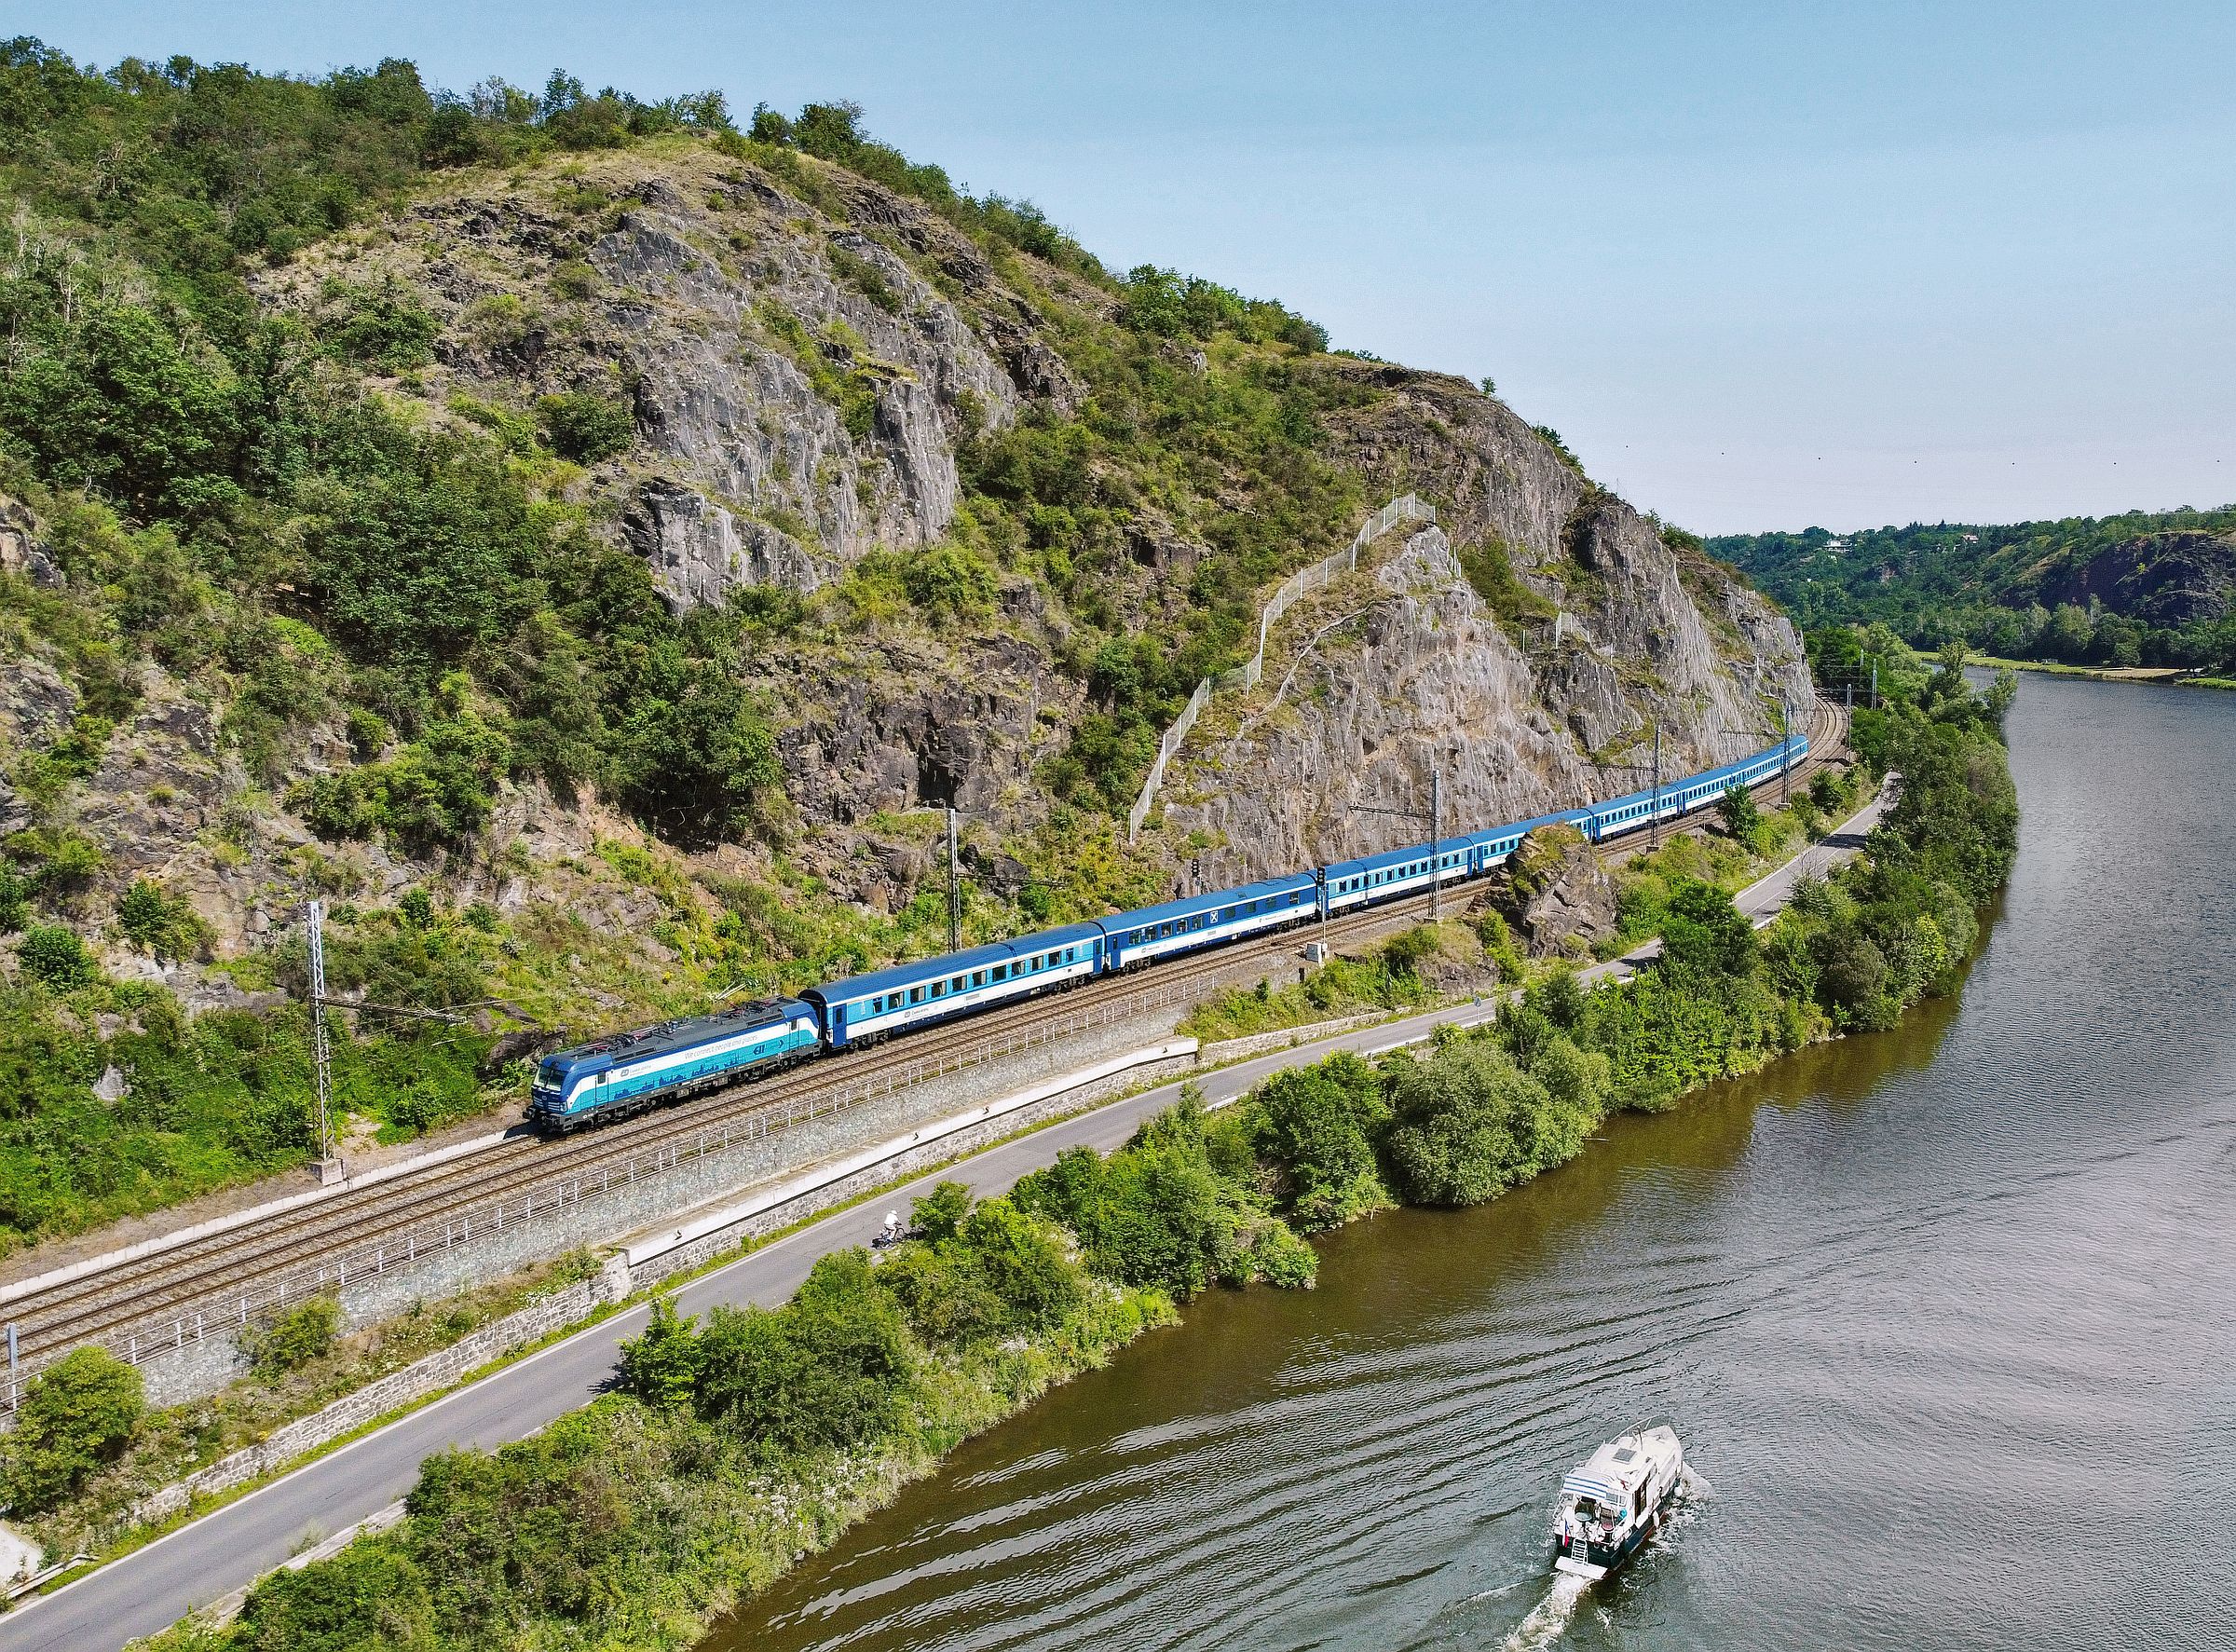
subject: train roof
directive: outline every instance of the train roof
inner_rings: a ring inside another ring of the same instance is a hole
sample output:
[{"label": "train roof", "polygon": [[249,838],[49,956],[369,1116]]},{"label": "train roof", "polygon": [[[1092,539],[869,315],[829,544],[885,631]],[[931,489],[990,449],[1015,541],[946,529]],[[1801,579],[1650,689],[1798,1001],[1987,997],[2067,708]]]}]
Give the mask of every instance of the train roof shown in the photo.
[{"label": "train roof", "polygon": [[1114,914],[1095,922],[1105,933],[1148,926],[1247,901],[1316,888],[1316,874],[1305,872],[1254,882],[1237,887],[1207,893]]},{"label": "train roof", "polygon": [[896,964],[806,990],[802,996],[820,1003],[851,1003],[936,978],[1004,963],[1024,956],[1082,942],[1100,942],[1103,934],[1093,923],[1079,923],[955,952]]},{"label": "train roof", "polygon": [[[1461,835],[1447,835],[1433,847],[1447,852],[1523,834],[1543,825],[1573,823],[1584,811],[1568,811]],[[1332,864],[1324,868],[1326,876],[1332,879],[1369,873],[1424,858],[1432,853],[1432,846],[1425,842]]]},{"label": "train roof", "polygon": [[746,1001],[706,1015],[680,1018],[609,1035],[550,1054],[542,1059],[570,1068],[578,1062],[600,1058],[634,1057],[665,1053],[766,1025],[779,1025],[809,1007],[798,999],[784,999]]}]

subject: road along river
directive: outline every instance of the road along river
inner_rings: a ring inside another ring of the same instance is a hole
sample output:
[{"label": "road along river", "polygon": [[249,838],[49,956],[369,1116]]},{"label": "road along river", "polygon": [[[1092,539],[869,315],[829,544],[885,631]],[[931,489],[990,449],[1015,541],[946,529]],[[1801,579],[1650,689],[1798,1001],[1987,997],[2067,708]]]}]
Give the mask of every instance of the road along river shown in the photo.
[{"label": "road along river", "polygon": [[[2236,1645],[2236,1591],[2225,1558],[2236,1515],[2236,696],[2030,677],[2011,719],[2025,843],[2009,895],[1960,1000],[1925,1006],[1896,1031],[1818,1049],[1658,1117],[1616,1119],[1583,1160],[1474,1212],[1391,1214],[1327,1238],[1317,1291],[1222,1293],[984,1438],[716,1633],[705,1652],[1118,1646],[1259,1647],[2188,1647]],[[1549,1589],[1545,1536],[1561,1473],[1622,1426],[1668,1417],[1706,1481],[1669,1536],[1618,1578],[1572,1598]]]}]

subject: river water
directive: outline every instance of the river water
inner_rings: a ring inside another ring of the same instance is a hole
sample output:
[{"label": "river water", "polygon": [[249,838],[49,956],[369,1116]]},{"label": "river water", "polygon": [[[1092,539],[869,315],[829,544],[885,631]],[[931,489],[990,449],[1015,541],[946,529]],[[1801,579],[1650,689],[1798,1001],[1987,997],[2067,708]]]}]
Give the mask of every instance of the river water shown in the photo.
[{"label": "river water", "polygon": [[[1211,1292],[1168,1329],[977,1441],[718,1632],[705,1652],[1017,1647],[2192,1647],[2236,1645],[2236,1591],[2225,1552],[2236,1498],[2236,696],[2029,676],[2010,722],[2025,818],[2019,868],[1960,999],[1922,1007],[1897,1031],[1816,1049],[1662,1116],[1617,1118],[1580,1161],[1478,1211],[1392,1214],[1327,1238],[1316,1292]],[[1671,1420],[1704,1481],[1667,1536],[1617,1577],[1574,1596],[1549,1586],[1546,1533],[1561,1475],[1627,1424]]]}]

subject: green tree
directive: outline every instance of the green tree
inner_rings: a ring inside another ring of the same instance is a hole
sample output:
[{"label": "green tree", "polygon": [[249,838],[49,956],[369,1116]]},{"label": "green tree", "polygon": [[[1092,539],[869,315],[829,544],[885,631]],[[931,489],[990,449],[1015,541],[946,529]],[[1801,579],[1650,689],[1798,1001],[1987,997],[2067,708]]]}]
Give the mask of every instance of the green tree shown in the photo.
[{"label": "green tree", "polygon": [[333,1347],[341,1328],[342,1313],[338,1303],[328,1297],[313,1297],[278,1318],[252,1338],[251,1351],[254,1373],[269,1382],[325,1356]]},{"label": "green tree", "polygon": [[1390,1117],[1379,1077],[1367,1062],[1346,1051],[1312,1066],[1277,1072],[1253,1093],[1259,1151],[1281,1177],[1281,1205],[1295,1226],[1305,1233],[1334,1226],[1391,1202],[1378,1172],[1377,1148]]},{"label": "green tree", "polygon": [[1046,1223],[1025,1212],[1005,1197],[981,1201],[963,1222],[958,1236],[993,1291],[1005,1304],[1011,1322],[1021,1328],[1045,1331],[1059,1325],[1079,1310],[1085,1293],[1058,1237]]},{"label": "green tree", "polygon": [[565,457],[583,463],[594,463],[627,451],[635,436],[634,416],[628,404],[589,392],[567,392],[542,397],[537,406],[538,416],[548,435],[553,449]]},{"label": "green tree", "polygon": [[101,1347],[87,1345],[72,1351],[30,1382],[18,1410],[16,1425],[5,1444],[7,1486],[11,1501],[20,1512],[48,1509],[76,1491],[96,1468],[118,1456],[136,1431],[143,1408],[141,1372]]},{"label": "green tree", "polygon": [[1663,957],[1668,966],[1729,976],[1744,976],[1752,971],[1757,956],[1756,937],[1749,921],[1737,911],[1730,896],[1718,887],[1690,878],[1681,880],[1666,906],[1663,933]]},{"label": "green tree", "polygon": [[934,1243],[953,1237],[972,1206],[972,1195],[966,1184],[944,1179],[926,1194],[916,1198],[912,1205],[912,1225],[918,1236],[926,1241]]},{"label": "green tree", "polygon": [[856,1248],[820,1258],[792,1302],[780,1310],[715,1308],[701,1334],[700,1410],[768,1451],[796,1451],[856,1444],[891,1429],[899,1421],[910,1372],[903,1319],[893,1300],[878,1287],[867,1253]]},{"label": "green tree", "polygon": [[1735,784],[1727,789],[1718,802],[1718,811],[1731,838],[1752,853],[1758,852],[1764,829],[1763,818],[1751,792],[1745,786]]},{"label": "green tree", "polygon": [[620,1372],[622,1386],[648,1404],[665,1407],[686,1404],[692,1399],[701,1371],[702,1355],[694,1320],[678,1313],[669,1297],[655,1297],[646,1329],[638,1337],[624,1341],[621,1347]]},{"label": "green tree", "polygon": [[1460,1037],[1449,1040],[1425,1057],[1392,1063],[1385,1075],[1394,1117],[1386,1152],[1398,1188],[1411,1204],[1454,1206],[1479,1203],[1579,1151],[1595,1117],[1575,1103],[1559,1102],[1489,1038]]}]

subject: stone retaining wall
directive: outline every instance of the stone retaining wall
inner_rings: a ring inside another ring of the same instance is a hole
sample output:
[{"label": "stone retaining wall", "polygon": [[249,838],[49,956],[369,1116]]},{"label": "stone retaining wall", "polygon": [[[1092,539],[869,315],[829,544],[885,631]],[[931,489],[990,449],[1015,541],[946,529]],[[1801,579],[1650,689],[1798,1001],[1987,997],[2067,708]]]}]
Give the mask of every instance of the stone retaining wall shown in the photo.
[{"label": "stone retaining wall", "polygon": [[131,1523],[155,1522],[185,1507],[196,1495],[211,1495],[271,1473],[292,1461],[416,1399],[455,1384],[471,1371],[585,1318],[600,1305],[627,1294],[625,1282],[617,1295],[610,1269],[596,1278],[577,1282],[466,1335],[457,1343],[361,1387],[313,1413],[278,1428],[264,1440],[235,1453],[160,1490],[130,1509]]}]

